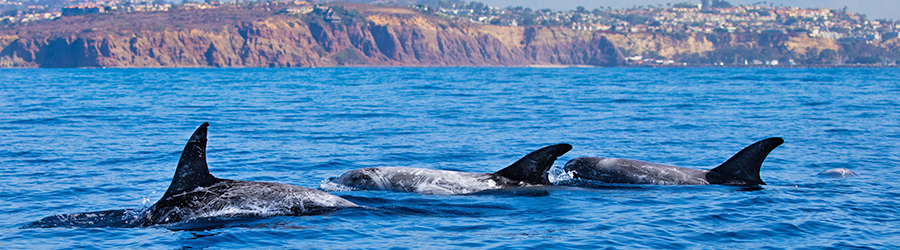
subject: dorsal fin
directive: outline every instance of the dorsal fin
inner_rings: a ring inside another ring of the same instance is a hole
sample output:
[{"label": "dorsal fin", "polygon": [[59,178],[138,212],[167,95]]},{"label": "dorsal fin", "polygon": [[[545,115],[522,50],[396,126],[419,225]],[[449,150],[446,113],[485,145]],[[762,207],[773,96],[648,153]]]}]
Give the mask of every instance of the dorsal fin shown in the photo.
[{"label": "dorsal fin", "polygon": [[511,165],[494,173],[506,178],[518,181],[523,181],[532,184],[550,184],[547,178],[547,172],[553,164],[556,159],[572,149],[572,146],[568,144],[556,144],[539,149],[530,153]]},{"label": "dorsal fin", "polygon": [[193,134],[185,146],[177,168],[171,184],[162,199],[201,187],[206,187],[214,184],[220,180],[209,173],[206,158],[207,132],[208,123],[203,123]]},{"label": "dorsal fin", "polygon": [[726,184],[749,185],[766,185],[761,179],[759,173],[762,163],[770,152],[784,142],[783,138],[773,137],[759,141],[743,149],[733,156],[728,160],[710,171],[706,176],[710,184]]}]

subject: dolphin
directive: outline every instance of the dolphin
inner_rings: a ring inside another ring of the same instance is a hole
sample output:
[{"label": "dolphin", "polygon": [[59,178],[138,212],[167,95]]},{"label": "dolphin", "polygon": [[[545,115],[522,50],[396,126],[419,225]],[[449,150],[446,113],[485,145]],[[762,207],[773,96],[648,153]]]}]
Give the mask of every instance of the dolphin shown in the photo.
[{"label": "dolphin", "polygon": [[759,141],[745,148],[720,165],[710,170],[693,169],[627,159],[595,157],[583,157],[575,158],[566,163],[564,170],[570,173],[576,178],[594,180],[609,183],[671,185],[703,185],[714,184],[737,185],[765,185],[758,173],[764,160],[771,151],[785,141],[781,138],[774,137]]},{"label": "dolphin", "polygon": [[162,198],[145,211],[144,225],[167,224],[208,217],[259,217],[285,215],[302,215],[317,214],[342,208],[357,207],[354,203],[337,196],[321,191],[288,184],[221,179],[210,174],[206,161],[207,131],[208,123],[203,123],[191,136],[184,149],[170,186]]},{"label": "dolphin", "polygon": [[557,158],[573,148],[568,144],[558,144],[545,147],[530,153],[506,168],[494,173],[480,173],[401,167],[382,167],[364,168],[351,170],[332,180],[331,182],[358,189],[403,192],[411,192],[423,194],[444,195],[470,194],[482,191],[516,187],[525,187],[551,184],[547,176],[547,172]]}]

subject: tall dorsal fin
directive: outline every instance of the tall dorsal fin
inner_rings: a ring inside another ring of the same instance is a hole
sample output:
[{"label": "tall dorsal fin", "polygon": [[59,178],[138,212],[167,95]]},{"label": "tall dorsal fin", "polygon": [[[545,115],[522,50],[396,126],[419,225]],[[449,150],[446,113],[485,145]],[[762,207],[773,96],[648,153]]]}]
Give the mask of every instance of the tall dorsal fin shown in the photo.
[{"label": "tall dorsal fin", "polygon": [[494,173],[506,178],[518,181],[523,181],[532,184],[550,184],[546,174],[557,158],[572,149],[572,146],[568,144],[556,144],[539,149],[530,153],[511,165]]},{"label": "tall dorsal fin", "polygon": [[759,173],[762,163],[770,152],[784,142],[783,138],[773,137],[759,141],[743,149],[733,156],[728,160],[710,171],[706,176],[708,181],[712,184],[727,184],[750,185],[766,185],[761,179]]},{"label": "tall dorsal fin", "polygon": [[203,123],[193,134],[185,146],[173,179],[171,185],[163,196],[165,198],[201,187],[206,187],[214,184],[220,180],[210,174],[208,168],[206,158],[207,132],[208,123]]}]

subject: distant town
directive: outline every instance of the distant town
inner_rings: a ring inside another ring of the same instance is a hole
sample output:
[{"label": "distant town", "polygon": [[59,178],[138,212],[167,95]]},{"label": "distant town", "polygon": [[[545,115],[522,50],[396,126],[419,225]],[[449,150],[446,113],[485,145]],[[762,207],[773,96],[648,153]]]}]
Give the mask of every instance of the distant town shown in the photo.
[{"label": "distant town", "polygon": [[[867,20],[866,16],[840,9],[817,8],[813,9],[768,5],[762,2],[756,4],[735,6],[724,0],[702,0],[700,4],[688,2],[641,6],[623,9],[579,7],[575,10],[563,11],[517,7],[500,8],[477,2],[467,2],[456,0],[423,1],[431,4],[408,4],[420,11],[460,21],[492,25],[511,26],[527,26],[531,25],[560,26],[578,30],[630,33],[663,32],[667,33],[688,32],[692,33],[743,32],[803,33],[812,37],[822,37],[838,40],[863,40],[868,41],[885,40],[898,37],[900,21],[886,20]],[[51,19],[66,15],[78,15],[114,12],[143,12],[168,11],[173,8],[190,9],[205,9],[238,5],[290,3],[298,5],[313,5],[309,2],[277,0],[267,1],[244,1],[224,2],[209,0],[201,3],[184,0],[179,3],[170,3],[164,0],[145,1],[137,0],[96,0],[92,1],[70,0],[55,1],[39,0],[0,0],[0,23],[5,25]]]},{"label": "distant town", "polygon": [[564,26],[579,30],[625,33],[663,32],[668,33],[686,32],[697,33],[735,32],[771,33],[802,33],[814,37],[824,37],[836,40],[865,40],[869,41],[896,38],[900,29],[900,22],[885,20],[867,20],[864,15],[849,12],[844,9],[817,8],[813,9],[767,5],[762,4],[735,6],[724,0],[704,0],[697,4],[685,2],[676,4],[639,6],[625,9],[598,8],[590,9],[583,7],[568,11],[553,11],[549,9],[533,10],[529,8],[515,7],[500,8],[488,6],[477,2],[466,3],[459,1],[439,1],[439,7],[434,7],[420,4],[415,6],[420,10],[458,20],[477,23],[512,26],[527,25]]}]

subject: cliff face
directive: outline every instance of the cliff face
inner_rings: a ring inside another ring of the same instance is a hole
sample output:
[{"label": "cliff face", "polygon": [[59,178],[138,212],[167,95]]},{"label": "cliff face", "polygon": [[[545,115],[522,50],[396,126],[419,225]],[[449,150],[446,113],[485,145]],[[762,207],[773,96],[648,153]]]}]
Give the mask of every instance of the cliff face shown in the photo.
[{"label": "cliff face", "polygon": [[691,35],[683,37],[666,36],[657,34],[647,33],[632,33],[627,35],[621,34],[610,34],[606,36],[619,48],[629,55],[645,55],[652,52],[663,58],[671,58],[677,55],[686,54],[702,53],[715,50],[715,45],[703,36],[697,36]]},{"label": "cliff face", "polygon": [[496,65],[501,66],[542,64],[616,66],[624,64],[623,56],[613,43],[602,35],[594,33],[578,33],[560,28],[533,28],[463,25],[424,15],[405,9],[380,9],[368,7],[362,8],[353,22],[338,22],[293,15],[268,15],[264,18],[223,18],[223,24],[203,27],[168,26],[162,25],[154,29],[91,28],[91,23],[70,22],[63,33],[45,34],[20,30],[0,35],[0,66],[9,67],[272,67],[364,65],[429,66],[469,66]]}]

